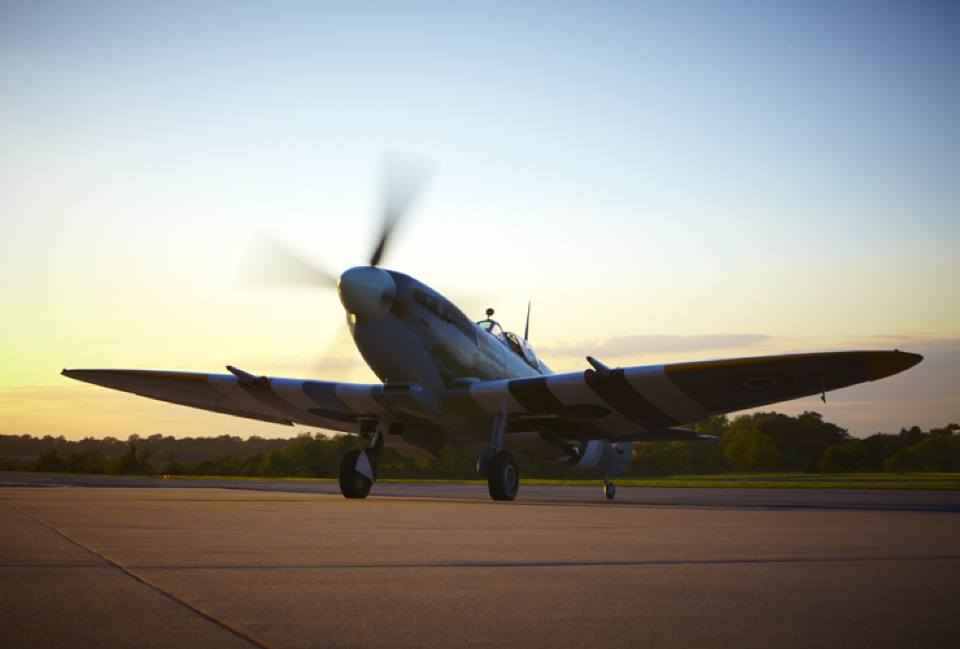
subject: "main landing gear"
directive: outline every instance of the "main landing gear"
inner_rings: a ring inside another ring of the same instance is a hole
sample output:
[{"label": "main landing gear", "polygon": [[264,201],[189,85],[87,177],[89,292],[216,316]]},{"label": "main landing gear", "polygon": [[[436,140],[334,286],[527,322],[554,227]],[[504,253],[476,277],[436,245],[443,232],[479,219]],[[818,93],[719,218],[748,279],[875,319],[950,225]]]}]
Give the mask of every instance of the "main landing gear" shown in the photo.
[{"label": "main landing gear", "polygon": [[498,501],[512,501],[516,498],[519,487],[519,472],[517,463],[512,453],[500,450],[491,457],[489,462],[488,487],[491,498]]},{"label": "main landing gear", "polygon": [[484,449],[478,461],[477,471],[487,479],[489,492],[492,499],[498,501],[511,501],[516,498],[519,488],[519,469],[515,458],[512,453],[502,450],[503,438],[505,430],[506,420],[505,415],[498,415],[494,421],[493,433],[490,446]]},{"label": "main landing gear", "polygon": [[384,444],[385,429],[381,426],[378,430],[374,442],[369,448],[362,450],[351,450],[344,455],[341,462],[339,473],[339,482],[342,495],[349,499],[362,499],[367,497],[377,476],[378,460]]}]

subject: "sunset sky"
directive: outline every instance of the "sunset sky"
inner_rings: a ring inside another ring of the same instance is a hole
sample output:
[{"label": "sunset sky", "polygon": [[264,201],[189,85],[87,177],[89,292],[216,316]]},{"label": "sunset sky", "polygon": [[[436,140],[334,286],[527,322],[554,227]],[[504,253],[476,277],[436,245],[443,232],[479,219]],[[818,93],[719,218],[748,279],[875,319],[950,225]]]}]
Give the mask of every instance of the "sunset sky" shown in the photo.
[{"label": "sunset sky", "polygon": [[383,151],[414,151],[437,162],[436,172],[399,231],[383,264],[435,287],[478,320],[489,305],[506,328],[522,332],[527,302],[532,299],[531,343],[555,372],[583,369],[587,352],[614,366],[812,351],[897,348],[926,355],[920,366],[884,381],[775,407],[791,415],[813,408],[857,436],[960,422],[960,4],[953,2],[735,3],[391,2],[71,2],[0,3],[0,433],[65,436],[290,436],[291,429],[166,405],[61,378],[61,368],[126,368],[223,372],[227,363],[260,375],[374,381],[344,334],[344,313],[334,291],[240,288],[235,279],[246,246],[256,232],[268,233],[335,273],[368,260],[378,230]]}]

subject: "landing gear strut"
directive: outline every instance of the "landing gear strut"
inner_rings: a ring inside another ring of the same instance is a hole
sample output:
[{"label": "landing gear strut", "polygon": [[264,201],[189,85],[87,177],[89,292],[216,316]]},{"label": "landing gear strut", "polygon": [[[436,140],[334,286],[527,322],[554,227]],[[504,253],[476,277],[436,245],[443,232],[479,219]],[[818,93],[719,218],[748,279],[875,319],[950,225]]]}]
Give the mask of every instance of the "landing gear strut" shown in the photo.
[{"label": "landing gear strut", "polygon": [[511,501],[516,498],[519,487],[519,472],[516,460],[511,452],[502,450],[503,440],[506,424],[506,415],[497,415],[494,420],[493,432],[490,446],[484,449],[478,461],[478,471],[488,480],[488,488],[491,498],[498,501]]},{"label": "landing gear strut", "polygon": [[609,481],[608,476],[604,473],[602,475],[605,483],[604,490],[607,500],[614,500],[616,491],[615,485]]},{"label": "landing gear strut", "polygon": [[363,450],[351,450],[344,455],[340,465],[339,476],[339,481],[341,492],[346,499],[363,499],[367,497],[377,476],[378,461],[384,442],[385,428],[381,426],[372,445],[368,448]]}]

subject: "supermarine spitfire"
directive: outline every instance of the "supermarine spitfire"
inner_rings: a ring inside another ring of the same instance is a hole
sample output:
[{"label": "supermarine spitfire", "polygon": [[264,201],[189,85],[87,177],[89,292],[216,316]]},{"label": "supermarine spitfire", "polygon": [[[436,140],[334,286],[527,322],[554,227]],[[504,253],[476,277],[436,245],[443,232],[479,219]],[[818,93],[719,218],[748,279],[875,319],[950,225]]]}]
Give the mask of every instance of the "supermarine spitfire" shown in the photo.
[{"label": "supermarine spitfire", "polygon": [[339,483],[346,498],[366,498],[378,477],[378,458],[386,447],[404,457],[435,458],[447,446],[484,446],[477,466],[494,500],[514,500],[520,482],[516,454],[551,463],[597,470],[604,477],[606,498],[613,499],[616,491],[608,476],[623,476],[631,463],[633,442],[715,439],[681,427],[719,415],[827,392],[900,373],[923,360],[920,355],[898,351],[857,351],[786,355],[620,368],[610,368],[588,355],[586,370],[556,375],[538,358],[529,342],[529,312],[524,336],[504,331],[488,309],[486,319],[476,323],[446,298],[412,277],[379,266],[392,231],[426,176],[427,167],[406,165],[407,181],[389,172],[383,230],[368,265],[350,268],[334,279],[271,244],[260,243],[260,251],[272,260],[260,280],[306,282],[336,287],[357,350],[382,383],[360,384],[257,376],[228,365],[229,374],[126,370],[63,370],[66,377],[175,404],[279,424],[308,426],[360,435],[370,446],[346,453],[340,465]]}]

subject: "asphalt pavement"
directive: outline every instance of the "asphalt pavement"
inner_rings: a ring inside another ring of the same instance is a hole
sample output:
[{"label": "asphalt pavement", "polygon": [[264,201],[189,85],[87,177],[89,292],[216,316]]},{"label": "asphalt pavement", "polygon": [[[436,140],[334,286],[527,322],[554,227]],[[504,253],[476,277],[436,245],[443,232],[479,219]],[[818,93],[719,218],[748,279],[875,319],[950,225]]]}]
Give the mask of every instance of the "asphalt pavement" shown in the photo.
[{"label": "asphalt pavement", "polygon": [[[614,504],[677,505],[796,508],[803,509],[862,509],[871,510],[960,512],[960,491],[939,491],[864,489],[720,488],[631,487],[618,486]],[[0,473],[0,486],[103,487],[168,488],[207,488],[340,495],[337,481],[319,482],[314,481],[203,479],[179,478],[171,479],[118,476],[19,473]],[[428,483],[418,484],[376,483],[371,492],[372,496],[392,498],[489,499],[485,484]],[[606,503],[602,486],[533,485],[522,482],[517,503]]]},{"label": "asphalt pavement", "polygon": [[221,646],[289,647],[426,646],[594,647],[681,646],[954,647],[960,640],[955,611],[960,610],[960,518],[956,492],[866,492],[857,490],[619,489],[616,501],[606,502],[599,487],[524,487],[515,503],[492,503],[483,485],[377,485],[366,501],[349,501],[338,495],[336,483],[258,483],[225,489],[210,481],[171,481],[7,474],[0,476],[0,634],[6,647]]}]

